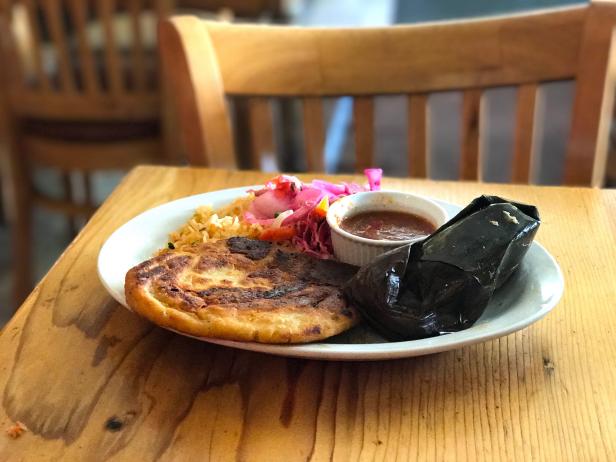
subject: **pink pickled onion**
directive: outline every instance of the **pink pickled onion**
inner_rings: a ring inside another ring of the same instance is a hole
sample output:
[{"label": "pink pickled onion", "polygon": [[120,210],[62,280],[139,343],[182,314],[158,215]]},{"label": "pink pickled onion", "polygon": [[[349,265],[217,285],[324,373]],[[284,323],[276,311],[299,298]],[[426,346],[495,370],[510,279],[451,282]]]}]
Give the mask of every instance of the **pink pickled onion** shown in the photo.
[{"label": "pink pickled onion", "polygon": [[257,218],[254,214],[247,210],[244,214],[244,218],[248,223],[253,224],[258,224],[262,226],[271,226],[276,218],[261,219]]},{"label": "pink pickled onion", "polygon": [[[255,197],[249,208],[247,213],[250,213],[250,216],[257,220],[271,219],[275,218],[276,214],[283,212],[290,209],[294,209],[294,197],[281,190],[267,190]],[[246,219],[250,222],[248,215]]]},{"label": "pink pickled onion", "polygon": [[380,190],[382,174],[382,169],[378,168],[371,168],[363,170],[365,174],[368,180],[369,184],[369,191],[376,191]]},{"label": "pink pickled onion", "polygon": [[254,191],[255,196],[259,196],[265,193],[269,190],[277,190],[287,192],[301,189],[302,183],[297,177],[283,174],[276,177],[270,180],[266,183],[262,189]]},{"label": "pink pickled onion", "polygon": [[281,226],[294,226],[296,233],[291,242],[303,251],[320,258],[329,258],[333,256],[330,228],[323,216],[312,212],[323,198],[327,196],[329,205],[342,197],[360,192],[371,191],[379,191],[382,174],[382,169],[372,168],[363,170],[369,183],[365,186],[354,183],[344,183],[336,184],[321,180],[314,180],[310,183],[304,184],[296,177],[288,175],[280,175],[267,182],[262,189],[252,191],[255,197],[245,214],[246,221],[268,227],[273,226],[277,216],[282,212],[293,211],[282,220]]}]

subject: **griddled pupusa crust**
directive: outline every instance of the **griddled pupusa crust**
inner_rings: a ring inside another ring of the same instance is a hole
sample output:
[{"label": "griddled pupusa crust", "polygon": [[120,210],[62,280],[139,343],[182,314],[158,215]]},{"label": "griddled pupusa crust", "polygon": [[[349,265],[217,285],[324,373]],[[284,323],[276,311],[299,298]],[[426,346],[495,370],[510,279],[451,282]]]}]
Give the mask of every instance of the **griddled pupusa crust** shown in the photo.
[{"label": "griddled pupusa crust", "polygon": [[326,338],[346,330],[358,321],[358,314],[344,299],[341,288],[355,273],[356,267],[328,260],[320,260],[268,242],[238,237],[205,243],[192,253],[173,251],[157,256],[131,269],[126,275],[125,291],[128,304],[136,312],[160,325],[189,335],[240,341],[255,341],[265,343],[298,343],[314,341]]}]

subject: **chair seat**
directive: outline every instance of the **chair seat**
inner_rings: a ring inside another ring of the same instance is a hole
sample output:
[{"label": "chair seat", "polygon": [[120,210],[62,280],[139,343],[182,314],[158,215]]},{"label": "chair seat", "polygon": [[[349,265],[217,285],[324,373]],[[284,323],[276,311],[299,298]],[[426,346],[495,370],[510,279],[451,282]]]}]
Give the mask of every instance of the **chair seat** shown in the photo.
[{"label": "chair seat", "polygon": [[22,125],[25,135],[49,138],[67,141],[84,142],[114,142],[156,137],[160,135],[160,121],[156,119],[129,122],[112,120],[98,121],[84,121],[27,119]]},{"label": "chair seat", "polygon": [[22,147],[29,161],[34,165],[46,166],[66,171],[91,171],[115,169],[126,170],[140,164],[165,162],[162,139],[158,136],[145,138],[105,140],[109,142],[78,141],[46,137],[48,136],[23,135],[22,140]]}]

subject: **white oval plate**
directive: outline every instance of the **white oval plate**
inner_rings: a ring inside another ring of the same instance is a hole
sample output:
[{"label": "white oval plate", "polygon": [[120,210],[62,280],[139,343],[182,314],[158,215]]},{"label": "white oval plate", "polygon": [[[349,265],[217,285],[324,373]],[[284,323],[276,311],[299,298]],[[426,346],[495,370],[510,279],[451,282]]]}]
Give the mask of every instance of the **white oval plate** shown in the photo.
[{"label": "white oval plate", "polygon": [[[496,292],[481,318],[471,327],[463,331],[426,339],[400,342],[388,342],[376,334],[363,324],[324,343],[314,343],[299,345],[279,345],[229,341],[204,338],[200,340],[236,348],[284,356],[331,360],[383,360],[423,355],[449,350],[503,336],[521,329],[544,317],[556,304],[561,297],[564,289],[564,281],[560,268],[552,256],[539,244],[534,242],[519,269],[507,283]],[[116,301],[128,308],[124,294],[124,276],[129,269],[152,256],[156,250],[165,246],[170,232],[178,228],[188,220],[198,206],[210,204],[215,208],[227,204],[255,186],[229,189],[190,196],[155,207],[137,216],[116,230],[102,246],[98,259],[98,272],[101,282]],[[438,200],[451,217],[459,211],[461,207]]]}]

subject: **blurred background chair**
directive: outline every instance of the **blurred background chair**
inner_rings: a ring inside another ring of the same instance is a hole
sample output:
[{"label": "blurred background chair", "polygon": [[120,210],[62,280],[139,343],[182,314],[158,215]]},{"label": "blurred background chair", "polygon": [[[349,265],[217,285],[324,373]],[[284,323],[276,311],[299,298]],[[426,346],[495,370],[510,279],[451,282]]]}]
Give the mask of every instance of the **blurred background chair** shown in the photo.
[{"label": "blurred background chair", "polygon": [[[236,17],[284,22],[286,18],[278,0],[237,0],[226,2],[210,0],[3,0],[0,4],[0,40],[2,63],[0,82],[0,141],[4,150],[4,183],[9,183],[7,200],[12,226],[11,250],[13,255],[14,305],[18,304],[32,288],[33,266],[32,209],[38,206],[66,215],[72,236],[96,208],[98,201],[93,193],[92,178],[100,172],[125,170],[142,163],[176,163],[185,161],[174,134],[173,117],[163,102],[156,45],[157,21],[175,11],[188,11],[212,18],[232,19]],[[58,180],[56,187],[49,187],[50,179]]]},{"label": "blurred background chair", "polygon": [[[616,6],[609,3],[593,3],[589,5],[508,17],[378,29],[291,29],[282,27],[219,24],[188,17],[175,18],[161,25],[161,52],[180,119],[185,146],[192,163],[214,166],[258,168],[264,164],[262,154],[275,138],[274,114],[277,101],[293,98],[301,100],[304,138],[304,166],[313,171],[322,171],[324,167],[324,99],[341,96],[352,96],[355,155],[355,171],[374,164],[374,95],[406,94],[408,138],[408,174],[426,178],[430,169],[430,138],[427,109],[430,94],[456,89],[463,91],[459,177],[468,180],[481,179],[481,159],[491,154],[484,151],[481,139],[487,124],[482,106],[482,95],[491,88],[516,85],[517,89],[514,143],[510,179],[515,182],[528,182],[533,175],[534,157],[538,156],[535,140],[538,86],[544,82],[575,80],[573,113],[564,169],[564,182],[568,184],[600,185],[604,178],[613,100],[614,74],[609,66],[613,27],[616,23]],[[238,124],[231,110],[239,104],[248,107],[248,124]],[[248,159],[242,158],[237,140],[250,144]]]},{"label": "blurred background chair", "polygon": [[[123,170],[142,163],[165,162],[157,61],[153,40],[144,36],[155,26],[146,26],[171,12],[171,2],[163,0],[148,3],[137,1],[110,2],[102,1],[15,0],[3,2],[0,20],[4,77],[5,111],[4,138],[8,140],[10,177],[13,182],[14,219],[15,299],[22,299],[31,287],[32,207],[38,205],[66,214],[74,231],[77,219],[90,217],[96,206],[91,196],[90,172],[113,169]],[[61,174],[63,191],[62,197],[50,197],[34,186],[33,173],[36,166],[56,169]],[[74,184],[80,172],[82,197],[76,201]],[[130,30],[130,34],[121,34],[122,29]]]}]

